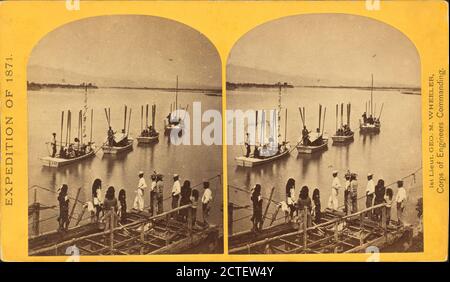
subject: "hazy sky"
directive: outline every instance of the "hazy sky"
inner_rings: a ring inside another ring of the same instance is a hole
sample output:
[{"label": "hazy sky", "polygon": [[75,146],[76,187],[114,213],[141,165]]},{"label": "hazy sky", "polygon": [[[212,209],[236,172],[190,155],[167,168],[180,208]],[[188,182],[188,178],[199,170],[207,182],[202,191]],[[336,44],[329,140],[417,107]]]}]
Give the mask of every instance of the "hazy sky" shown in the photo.
[{"label": "hazy sky", "polygon": [[341,81],[352,81],[363,84],[370,82],[370,74],[373,73],[377,84],[401,84],[413,86],[420,86],[420,60],[414,45],[399,31],[383,23],[363,17],[339,14],[318,14],[314,15],[302,15],[289,17],[273,21],[259,26],[244,35],[236,44],[232,50],[227,63],[270,71],[286,75],[296,75]]},{"label": "hazy sky", "polygon": [[180,86],[184,83],[221,87],[221,70],[220,59],[214,46],[202,35],[197,31],[179,23],[165,19],[148,16],[107,16],[90,18],[67,24],[51,32],[39,42],[30,56],[29,65],[35,65],[60,69],[93,76],[134,80],[163,81],[174,81],[177,73],[180,77]]}]

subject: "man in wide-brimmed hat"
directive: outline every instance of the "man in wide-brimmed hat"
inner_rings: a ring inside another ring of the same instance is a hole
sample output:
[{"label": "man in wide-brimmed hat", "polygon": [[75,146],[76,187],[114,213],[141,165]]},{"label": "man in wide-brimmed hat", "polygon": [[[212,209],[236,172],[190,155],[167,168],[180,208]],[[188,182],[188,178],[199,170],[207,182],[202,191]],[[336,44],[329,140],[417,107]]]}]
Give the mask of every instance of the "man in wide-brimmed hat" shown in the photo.
[{"label": "man in wide-brimmed hat", "polygon": [[173,176],[173,180],[174,182],[172,188],[172,209],[173,209],[177,208],[179,204],[179,200],[181,191],[181,187],[178,174],[174,174]]},{"label": "man in wide-brimmed hat", "polygon": [[212,196],[212,192],[210,188],[210,184],[209,181],[205,180],[204,179],[203,184],[204,192],[201,200],[202,202],[202,208],[203,220],[206,226],[207,225],[208,227],[209,223],[208,220],[209,216],[210,206],[209,205],[213,198]]},{"label": "man in wide-brimmed hat", "polygon": [[339,189],[341,188],[341,184],[339,179],[338,176],[338,171],[336,170],[335,169],[332,173],[333,179],[332,183],[331,192],[328,203],[328,208],[330,209],[337,210],[338,208],[338,199]]},{"label": "man in wide-brimmed hat", "polygon": [[[372,207],[373,203],[374,196],[375,190],[375,185],[373,179],[373,175],[372,173],[368,173],[367,177],[368,183],[367,181],[366,192],[366,208],[368,208]],[[370,218],[372,218],[372,210],[371,210],[367,212],[367,216]]]},{"label": "man in wide-brimmed hat", "polygon": [[147,186],[145,180],[143,171],[140,171],[138,175],[139,179],[138,186],[136,192],[136,197],[134,201],[133,208],[139,211],[143,211],[144,209],[144,189],[148,187]]},{"label": "man in wide-brimmed hat", "polygon": [[403,213],[406,205],[407,195],[405,188],[403,187],[403,183],[404,184],[402,180],[400,180],[398,181],[397,182],[398,189],[397,194],[395,200],[397,208],[397,216],[399,224],[403,225]]}]

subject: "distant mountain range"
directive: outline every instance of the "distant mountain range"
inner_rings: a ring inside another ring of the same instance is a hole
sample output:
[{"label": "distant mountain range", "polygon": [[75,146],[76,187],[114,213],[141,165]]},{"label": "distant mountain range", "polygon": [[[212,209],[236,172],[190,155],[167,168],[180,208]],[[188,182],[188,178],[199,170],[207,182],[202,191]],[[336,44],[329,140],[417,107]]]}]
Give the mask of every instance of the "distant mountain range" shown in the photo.
[{"label": "distant mountain range", "polygon": [[[287,75],[265,70],[229,64],[227,67],[227,82],[232,83],[244,83],[267,84],[272,84],[278,82],[286,82],[289,84],[299,87],[368,87],[367,83],[350,79],[332,78],[318,78],[299,75]],[[418,88],[418,86],[414,86],[401,84],[392,84],[384,82],[376,81],[376,87],[393,88],[404,88],[409,89]]]},{"label": "distant mountain range", "polygon": [[[35,65],[30,65],[27,70],[27,81],[42,84],[70,84],[77,85],[85,82],[87,83],[91,83],[99,87],[112,87],[135,88],[174,88],[175,84],[175,76],[173,81],[159,81],[148,79],[129,77],[107,77],[86,75],[62,69],[58,69]],[[180,87],[184,88],[199,89],[214,89],[214,87],[184,81],[180,81]]]}]

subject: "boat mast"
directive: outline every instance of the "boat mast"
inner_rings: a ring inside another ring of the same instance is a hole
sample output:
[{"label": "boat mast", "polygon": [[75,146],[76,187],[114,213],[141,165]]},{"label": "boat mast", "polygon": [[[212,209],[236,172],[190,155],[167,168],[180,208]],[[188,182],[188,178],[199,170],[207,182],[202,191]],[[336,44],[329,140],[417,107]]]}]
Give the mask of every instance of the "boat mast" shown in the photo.
[{"label": "boat mast", "polygon": [[371,114],[373,117],[373,74],[371,74],[371,97],[370,108]]},{"label": "boat mast", "polygon": [[[88,87],[86,83],[85,85],[84,102],[84,104],[82,116],[82,127],[81,140],[82,140],[87,137],[86,133],[86,129],[87,113],[88,107],[87,103],[88,99],[87,91]],[[82,143],[81,141],[80,143]]]},{"label": "boat mast", "polygon": [[177,112],[178,108],[178,75],[176,75],[176,88],[175,93],[176,91],[175,95],[176,93],[175,98],[175,109],[174,109],[176,112],[176,116],[178,120],[178,110]]},{"label": "boat mast", "polygon": [[279,137],[281,137],[280,133],[281,127],[281,113],[282,107],[281,102],[282,92],[281,94],[282,89],[281,82],[278,83],[279,88],[278,99],[278,110],[277,117],[278,121],[277,128],[277,141]]}]

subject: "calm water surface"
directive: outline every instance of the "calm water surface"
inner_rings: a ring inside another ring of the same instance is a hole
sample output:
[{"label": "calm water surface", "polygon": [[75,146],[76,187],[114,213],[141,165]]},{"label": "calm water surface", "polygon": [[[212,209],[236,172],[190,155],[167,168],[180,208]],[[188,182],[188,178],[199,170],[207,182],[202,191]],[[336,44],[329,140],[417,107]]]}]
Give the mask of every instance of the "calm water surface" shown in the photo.
[{"label": "calm water surface", "polygon": [[[64,182],[69,185],[69,196],[75,197],[77,189],[81,187],[80,201],[91,201],[91,186],[95,178],[102,178],[104,193],[110,185],[116,187],[116,197],[120,189],[125,188],[127,195],[127,207],[132,208],[138,181],[138,171],[144,171],[147,183],[150,187],[150,175],[154,170],[165,175],[164,182],[165,187],[164,198],[170,197],[172,183],[172,176],[175,172],[180,175],[181,184],[186,179],[191,181],[191,186],[201,183],[203,179],[211,178],[222,173],[222,148],[218,146],[179,146],[171,145],[163,133],[164,119],[170,109],[170,103],[174,102],[175,94],[171,92],[152,90],[96,89],[88,91],[88,107],[94,109],[93,139],[99,147],[106,140],[107,124],[103,107],[111,107],[112,128],[120,132],[123,126],[124,104],[132,108],[130,132],[131,138],[140,134],[140,114],[142,104],[157,104],[155,126],[160,133],[160,141],[154,145],[138,146],[135,139],[133,151],[117,156],[103,155],[101,149],[92,159],[57,169],[42,167],[39,157],[48,155],[52,148],[44,143],[51,141],[51,132],[56,132],[59,139],[60,133],[61,111],[72,110],[72,139],[77,136],[78,112],[84,105],[84,90],[43,89],[45,90],[28,92],[29,132],[28,140],[29,152],[29,203],[33,202],[35,184],[55,192]],[[222,110],[221,96],[210,96],[200,93],[181,92],[178,96],[178,103],[184,106],[189,105],[188,112],[192,115],[192,102],[201,101],[203,110],[210,109]],[[222,224],[222,181],[217,177],[210,181],[214,198],[210,218],[211,223]],[[57,205],[56,194],[38,188],[37,193],[37,201],[48,206]],[[49,219],[41,224],[41,232],[53,230],[57,227],[56,219]],[[41,212],[41,220],[55,216],[55,210],[46,210]],[[145,191],[145,206],[149,206],[149,192]],[[170,199],[163,204],[166,211],[170,208]],[[82,206],[78,204],[75,214],[80,212]],[[202,186],[198,186],[200,197],[203,192]],[[199,208],[197,217],[201,220],[201,212]]]},{"label": "calm water surface", "polygon": [[[343,173],[349,169],[358,174],[359,187],[358,196],[364,195],[368,172],[374,173],[375,182],[382,177],[387,185],[421,168],[421,96],[402,94],[398,91],[374,91],[374,104],[379,112],[383,102],[384,106],[381,117],[382,125],[380,135],[363,135],[358,132],[359,120],[365,108],[365,102],[370,99],[370,91],[350,89],[292,88],[282,95],[282,105],[288,109],[287,139],[293,147],[299,141],[301,126],[301,122],[298,107],[306,107],[306,123],[309,130],[318,128],[319,103],[327,108],[325,126],[325,134],[332,135],[335,130],[336,117],[335,108],[336,103],[352,103],[351,127],[355,132],[354,142],[344,146],[333,146],[330,138],[328,150],[314,155],[299,155],[296,149],[291,152],[290,156],[272,163],[252,168],[242,168],[236,166],[234,158],[243,154],[245,146],[228,146],[228,184],[248,190],[259,182],[263,188],[263,196],[269,197],[271,188],[275,187],[273,199],[277,201],[285,201],[285,185],[290,176],[296,180],[296,196],[303,185],[310,187],[310,197],[314,188],[320,189],[322,207],[325,208],[330,194],[333,170],[339,170],[342,186],[344,182]],[[278,90],[255,89],[227,91],[227,109],[275,109],[278,104]],[[421,170],[413,182],[413,176],[404,180],[409,195],[408,207],[406,215],[410,222],[416,220],[415,204],[422,195],[422,183]],[[251,228],[250,218],[245,217],[251,213],[251,209],[235,210],[234,219],[243,219],[233,222],[234,233]],[[242,206],[251,205],[249,194],[229,188],[229,198],[235,204]],[[282,116],[281,132],[284,136],[284,116]],[[343,191],[339,196],[339,205],[343,204]],[[269,218],[275,209],[273,204],[268,213]],[[363,200],[359,202],[359,208],[363,207]],[[396,185],[391,187],[396,194]],[[392,214],[395,219],[396,214],[394,210]]]}]

